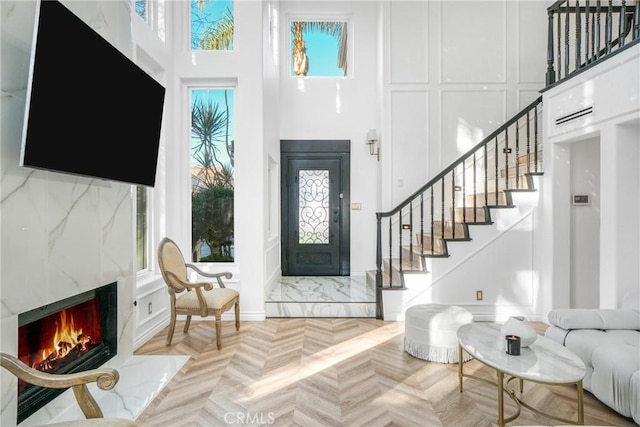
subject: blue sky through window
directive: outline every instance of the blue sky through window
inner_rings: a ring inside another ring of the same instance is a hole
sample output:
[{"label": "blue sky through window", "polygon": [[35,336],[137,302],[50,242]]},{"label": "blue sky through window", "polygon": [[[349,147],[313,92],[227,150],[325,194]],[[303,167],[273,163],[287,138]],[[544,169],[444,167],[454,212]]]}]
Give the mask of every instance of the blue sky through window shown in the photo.
[{"label": "blue sky through window", "polygon": [[[317,30],[305,31],[303,36],[305,43],[309,66],[307,76],[314,77],[344,77],[344,70],[338,67],[338,57],[339,43],[336,37],[321,32]],[[294,36],[290,30],[290,53],[292,48]],[[290,75],[294,76],[293,68],[291,65]]]},{"label": "blue sky through window", "polygon": [[[201,89],[192,91],[192,99],[193,105],[201,100],[206,103],[210,102],[218,105],[218,109],[222,111],[226,111],[226,106],[228,103],[229,113],[229,141],[235,141],[234,130],[234,90],[231,88],[227,88],[227,98],[226,105],[224,95],[225,89],[217,89]],[[220,159],[224,164],[231,163],[225,147],[225,140],[223,139],[216,143],[219,149]],[[192,158],[192,167],[197,165]],[[192,145],[197,141],[192,137]]]},{"label": "blue sky through window", "polygon": [[192,49],[200,49],[199,42],[202,38],[203,34],[209,29],[215,26],[216,22],[222,19],[227,13],[234,14],[233,1],[227,0],[203,0],[201,9],[197,0],[191,0],[191,41]]}]

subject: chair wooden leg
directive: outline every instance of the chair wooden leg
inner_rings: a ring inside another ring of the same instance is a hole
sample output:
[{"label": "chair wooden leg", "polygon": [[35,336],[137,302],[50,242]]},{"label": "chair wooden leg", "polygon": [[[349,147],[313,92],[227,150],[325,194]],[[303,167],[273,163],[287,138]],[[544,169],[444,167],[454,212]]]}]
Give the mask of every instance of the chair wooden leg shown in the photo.
[{"label": "chair wooden leg", "polygon": [[183,331],[185,333],[187,333],[190,326],[191,318],[192,317],[191,315],[187,315],[186,318],[186,320]]},{"label": "chair wooden leg", "polygon": [[172,313],[169,327],[168,332],[168,334],[166,342],[166,346],[170,346],[174,332],[176,321],[176,314]]},{"label": "chair wooden leg", "polygon": [[215,322],[216,340],[217,348],[219,351],[221,348],[221,313],[216,311],[215,316],[216,319]]},{"label": "chair wooden leg", "polygon": [[240,326],[239,309],[239,299],[235,304],[235,322],[236,330],[238,331]]}]

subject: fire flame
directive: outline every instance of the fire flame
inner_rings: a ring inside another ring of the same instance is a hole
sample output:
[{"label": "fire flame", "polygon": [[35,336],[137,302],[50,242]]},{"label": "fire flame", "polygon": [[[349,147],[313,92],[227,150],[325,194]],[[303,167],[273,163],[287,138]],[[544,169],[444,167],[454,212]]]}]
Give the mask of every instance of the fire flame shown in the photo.
[{"label": "fire flame", "polygon": [[47,348],[42,349],[41,355],[42,361],[34,363],[33,367],[41,370],[52,369],[51,361],[63,358],[73,351],[80,352],[89,350],[88,345],[91,341],[91,337],[83,334],[83,329],[76,326],[72,315],[67,316],[67,310],[60,311],[60,320],[56,324],[56,331],[52,340],[52,346]]}]

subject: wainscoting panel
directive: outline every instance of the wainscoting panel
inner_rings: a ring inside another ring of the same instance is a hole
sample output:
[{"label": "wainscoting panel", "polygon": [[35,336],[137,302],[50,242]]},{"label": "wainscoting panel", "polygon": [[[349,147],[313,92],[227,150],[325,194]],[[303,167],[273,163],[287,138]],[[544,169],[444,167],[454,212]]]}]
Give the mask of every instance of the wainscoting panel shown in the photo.
[{"label": "wainscoting panel", "polygon": [[507,81],[506,71],[507,45],[506,28],[507,24],[506,13],[506,1],[484,2],[462,1],[446,1],[440,3],[442,8],[440,49],[441,55],[441,83],[503,83]]},{"label": "wainscoting panel", "polygon": [[429,35],[428,17],[429,2],[390,2],[390,71],[390,79],[392,83],[425,83],[429,82],[428,69],[429,53],[428,49]]},{"label": "wainscoting panel", "polygon": [[394,205],[402,201],[428,180],[429,130],[429,91],[395,91],[391,93],[391,117],[392,151],[392,199]]}]

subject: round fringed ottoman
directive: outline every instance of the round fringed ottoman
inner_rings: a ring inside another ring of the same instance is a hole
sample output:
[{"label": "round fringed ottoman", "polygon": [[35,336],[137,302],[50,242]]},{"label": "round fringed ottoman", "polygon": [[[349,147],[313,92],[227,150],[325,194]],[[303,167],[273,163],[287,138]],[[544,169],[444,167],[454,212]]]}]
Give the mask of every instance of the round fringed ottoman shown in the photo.
[{"label": "round fringed ottoman", "polygon": [[[473,321],[473,315],[467,310],[461,307],[437,304],[420,304],[408,308],[405,313],[405,323],[404,346],[405,351],[416,358],[442,363],[457,363],[459,358],[457,332],[458,327]],[[464,352],[464,361],[470,360],[471,356]]]}]

